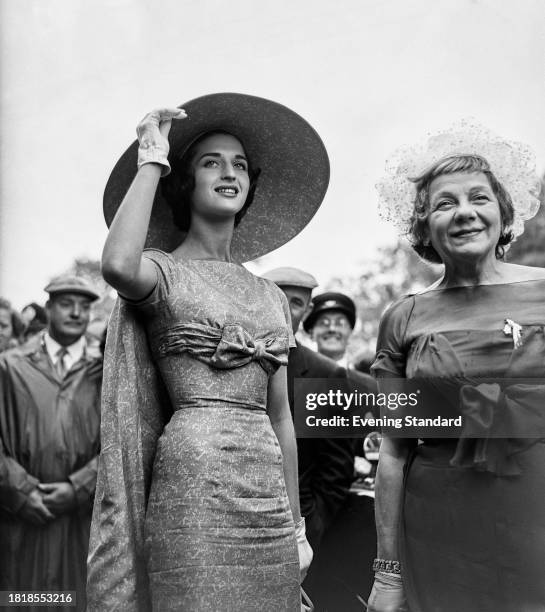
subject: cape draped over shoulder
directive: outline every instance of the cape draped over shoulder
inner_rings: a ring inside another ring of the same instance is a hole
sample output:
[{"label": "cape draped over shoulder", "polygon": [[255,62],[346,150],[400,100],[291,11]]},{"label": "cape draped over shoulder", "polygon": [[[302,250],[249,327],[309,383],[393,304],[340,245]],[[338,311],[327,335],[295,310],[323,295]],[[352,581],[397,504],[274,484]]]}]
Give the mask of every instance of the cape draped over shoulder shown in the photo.
[{"label": "cape draped over shoulder", "polygon": [[88,568],[88,586],[92,584],[93,588],[88,590],[88,610],[118,609],[123,601],[123,610],[147,610],[151,609],[144,549],[144,520],[157,441],[168,419],[164,407],[169,405],[167,394],[159,374],[153,363],[144,327],[129,304],[118,298],[109,323],[105,353],[105,361],[102,397],[101,449],[89,547]]}]

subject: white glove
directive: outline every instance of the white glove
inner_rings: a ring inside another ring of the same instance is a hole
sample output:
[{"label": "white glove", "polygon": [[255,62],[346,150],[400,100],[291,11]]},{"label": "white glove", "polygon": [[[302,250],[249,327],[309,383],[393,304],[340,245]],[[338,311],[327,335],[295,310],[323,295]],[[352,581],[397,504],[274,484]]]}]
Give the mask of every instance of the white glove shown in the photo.
[{"label": "white glove", "polygon": [[408,605],[405,596],[401,575],[392,573],[378,571],[375,574],[375,579],[368,602],[368,612],[409,612]]},{"label": "white glove", "polygon": [[298,549],[300,569],[301,578],[301,582],[303,582],[312,561],[313,555],[312,549],[306,537],[305,523],[305,519],[301,518],[295,525],[295,532]]},{"label": "white glove", "polygon": [[170,165],[167,158],[169,150],[168,134],[170,130],[172,119],[183,119],[187,116],[183,109],[173,108],[165,108],[161,109],[157,109],[147,114],[139,124],[136,129],[139,143],[138,158],[138,168],[147,163],[156,163],[162,166],[161,175],[166,177],[170,172]]}]

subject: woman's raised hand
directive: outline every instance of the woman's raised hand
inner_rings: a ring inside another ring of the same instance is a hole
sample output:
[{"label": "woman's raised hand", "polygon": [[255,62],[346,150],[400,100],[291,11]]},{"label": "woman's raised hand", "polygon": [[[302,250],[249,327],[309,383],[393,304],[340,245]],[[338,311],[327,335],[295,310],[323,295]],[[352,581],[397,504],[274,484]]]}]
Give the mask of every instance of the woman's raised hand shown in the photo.
[{"label": "woman's raised hand", "polygon": [[168,133],[169,133],[173,119],[183,119],[188,117],[183,109],[173,108],[163,108],[154,110],[147,114],[138,125],[136,129],[139,143],[138,160],[138,168],[147,163],[156,163],[162,166],[162,176],[166,176],[170,171],[170,165],[167,158],[169,151]]},{"label": "woman's raised hand", "polygon": [[109,284],[127,299],[139,300],[150,294],[157,282],[155,265],[143,255],[154,199],[160,177],[170,173],[170,166],[168,160],[169,147],[168,136],[172,120],[185,118],[186,114],[182,109],[172,108],[165,108],[155,110],[147,114],[137,127],[137,133],[139,142],[138,157],[138,170],[112,222],[102,255],[102,274]]}]

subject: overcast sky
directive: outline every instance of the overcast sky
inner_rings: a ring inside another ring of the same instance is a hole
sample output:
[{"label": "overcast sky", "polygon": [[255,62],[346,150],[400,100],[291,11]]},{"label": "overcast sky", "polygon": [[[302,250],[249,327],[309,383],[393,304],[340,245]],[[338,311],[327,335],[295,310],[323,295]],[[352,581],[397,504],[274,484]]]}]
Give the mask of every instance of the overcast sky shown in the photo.
[{"label": "overcast sky", "polygon": [[267,97],[286,105],[303,115],[321,135],[329,152],[332,170],[330,187],[323,206],[304,232],[260,263],[263,269],[290,264],[313,272],[324,285],[331,277],[356,273],[374,254],[378,245],[393,241],[395,233],[378,218],[374,185],[383,172],[385,159],[399,146],[412,143],[469,115],[506,137],[529,143],[536,151],[540,172],[545,166],[545,3],[541,0],[198,0],[0,0],[1,21],[0,293],[19,307],[32,300],[44,301],[42,289],[50,277],[67,268],[75,257],[99,258],[106,233],[102,212],[102,193],[113,164],[135,136],[135,125],[147,111],[159,106],[178,104],[208,92],[233,91]]}]

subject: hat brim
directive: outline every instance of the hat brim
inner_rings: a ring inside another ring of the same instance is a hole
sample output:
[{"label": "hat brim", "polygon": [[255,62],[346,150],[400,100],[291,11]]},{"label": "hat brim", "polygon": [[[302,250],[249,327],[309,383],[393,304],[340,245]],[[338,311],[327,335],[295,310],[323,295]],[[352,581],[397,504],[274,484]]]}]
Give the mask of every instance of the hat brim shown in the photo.
[{"label": "hat brim", "polygon": [[78,286],[63,286],[50,290],[46,290],[50,297],[55,296],[61,294],[74,294],[81,295],[88,298],[92,301],[96,301],[100,298],[100,294],[93,292],[95,291],[85,289]]},{"label": "hat brim", "polygon": [[[239,138],[253,167],[261,170],[252,204],[234,231],[231,253],[233,258],[241,262],[250,261],[282,246],[299,233],[310,221],[318,209],[325,195],[329,180],[329,161],[324,144],[316,132],[301,116],[284,106],[266,99],[238,93],[218,93],[197,98],[179,106],[187,112],[187,119],[173,122],[169,135],[170,149],[169,158],[179,157],[195,139],[204,133],[216,131],[226,131]],[[104,196],[104,214],[109,227],[136,173],[138,145],[136,140],[116,163],[106,186]],[[146,246],[170,252],[182,242],[185,234],[175,227],[167,204],[158,188],[155,198],[146,242]]]}]

